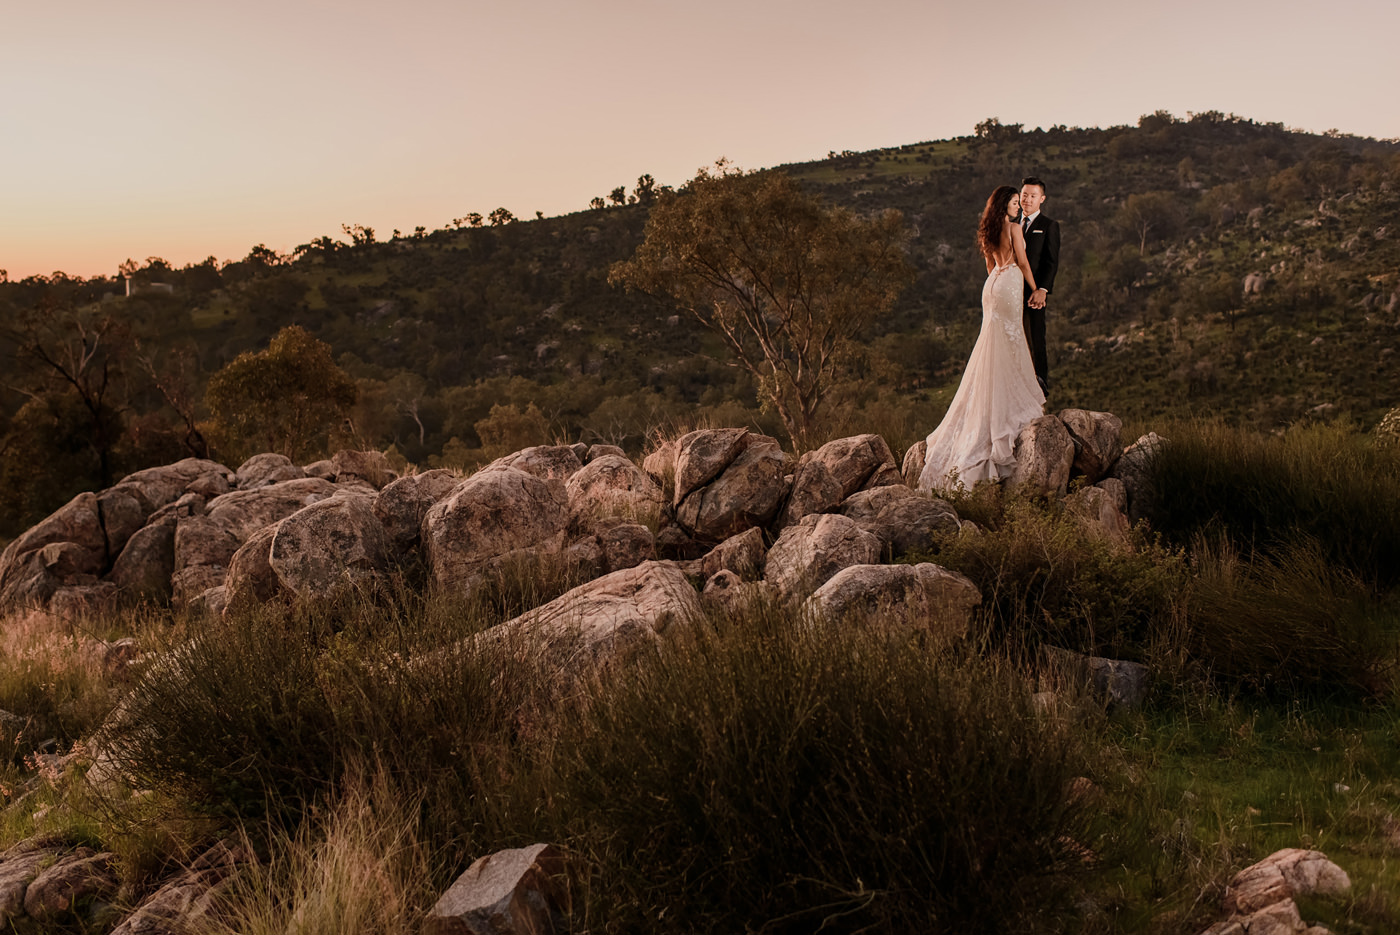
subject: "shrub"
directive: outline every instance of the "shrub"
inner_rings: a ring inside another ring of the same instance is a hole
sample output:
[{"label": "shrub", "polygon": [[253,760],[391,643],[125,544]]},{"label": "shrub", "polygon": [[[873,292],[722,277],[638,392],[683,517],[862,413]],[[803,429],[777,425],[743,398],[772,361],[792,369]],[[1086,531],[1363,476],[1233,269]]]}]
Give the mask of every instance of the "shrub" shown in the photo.
[{"label": "shrub", "polygon": [[1080,768],[1070,736],[1031,713],[1025,686],[1005,667],[932,655],[911,644],[863,630],[814,632],[784,615],[761,609],[723,626],[672,640],[655,657],[593,693],[590,702],[561,725],[546,786],[549,806],[540,832],[567,843],[596,869],[582,923],[604,931],[964,931],[1003,930],[1013,919],[1046,926],[1068,890],[1075,840],[1086,841],[1086,819],[1066,797],[1067,784]]},{"label": "shrub", "polygon": [[[538,693],[529,659],[473,643],[468,637],[490,621],[481,610],[445,601],[357,603],[353,598],[331,604],[252,608],[222,620],[208,621],[150,665],[101,736],[119,766],[139,787],[157,790],[203,814],[255,823],[266,818],[295,825],[315,803],[335,789],[350,762],[375,762],[434,801],[470,799],[521,739],[519,729]],[[444,833],[451,835],[459,824],[452,819]]]},{"label": "shrub", "polygon": [[[305,935],[415,931],[424,905],[429,902],[430,856],[417,833],[416,801],[402,797],[399,787],[382,773],[373,775],[357,765],[348,775],[341,795],[317,821],[311,822],[289,835],[275,836],[267,861],[248,863],[218,895],[217,920],[207,928],[210,935],[283,935],[289,931]],[[252,850],[255,842],[245,840],[244,846]]]},{"label": "shrub", "polygon": [[1184,546],[1199,532],[1222,531],[1240,552],[1285,556],[1300,540],[1312,541],[1329,562],[1353,573],[1371,586],[1386,590],[1400,583],[1400,458],[1370,438],[1343,425],[1297,425],[1274,437],[1231,427],[1215,421],[1177,424],[1161,432],[1171,440],[1154,457],[1150,521],[1155,529]]},{"label": "shrub", "polygon": [[1317,543],[1303,540],[1280,546],[1272,555],[1248,561],[1226,540],[1211,544],[1201,540],[1194,549],[1197,572],[1192,588],[1186,643],[1192,655],[1219,680],[1261,692],[1289,696],[1302,694],[1381,696],[1393,689],[1400,621],[1394,609],[1377,603],[1364,583],[1348,570],[1337,568]]},{"label": "shrub", "polygon": [[1033,648],[1042,641],[1078,651],[1141,659],[1151,656],[1179,627],[1184,608],[1180,597],[1188,574],[1182,554],[1143,540],[1132,551],[1112,544],[1054,506],[1044,506],[1013,497],[1005,500],[982,484],[955,502],[958,510],[979,516],[988,525],[980,534],[947,536],[936,543],[932,560],[969,577],[983,593],[982,609],[994,639]]}]

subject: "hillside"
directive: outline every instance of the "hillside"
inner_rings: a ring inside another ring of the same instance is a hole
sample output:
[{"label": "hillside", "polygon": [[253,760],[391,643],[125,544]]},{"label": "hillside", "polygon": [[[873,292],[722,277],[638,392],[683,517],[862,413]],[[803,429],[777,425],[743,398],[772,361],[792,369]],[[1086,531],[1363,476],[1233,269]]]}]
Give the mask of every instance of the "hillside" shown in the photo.
[{"label": "hillside", "polygon": [[[1366,428],[1400,400],[1400,377],[1389,363],[1400,337],[1400,231],[1400,145],[1339,135],[1318,136],[1209,112],[1181,120],[1158,112],[1130,128],[1025,130],[987,120],[975,134],[781,167],[830,201],[865,212],[897,207],[906,216],[918,278],[869,337],[853,380],[833,411],[833,431],[867,427],[903,447],[937,422],[976,334],[983,272],[971,240],[975,219],[990,188],[1034,172],[1050,185],[1046,211],[1063,224],[1065,252],[1049,315],[1054,406],[1115,410],[1137,426],[1165,414],[1214,413],[1246,426],[1273,429],[1306,419],[1350,417]],[[102,399],[87,407],[31,357],[22,357],[4,401],[0,535],[10,534],[77,491],[180,454],[187,431],[169,404],[172,395],[197,419],[205,381],[240,352],[261,348],[280,327],[298,323],[332,347],[339,363],[359,384],[360,400],[345,433],[356,445],[389,447],[415,463],[470,464],[492,453],[478,426],[496,407],[509,446],[551,438],[610,441],[635,450],[656,424],[753,421],[771,433],[777,424],[756,409],[753,388],[711,337],[669,307],[607,286],[607,267],[630,255],[642,238],[648,207],[638,203],[493,226],[454,226],[381,240],[365,227],[348,226],[345,241],[319,236],[287,258],[257,246],[241,261],[172,268],[155,258],[128,270],[135,294],[118,278],[84,280],[58,275],[0,284],[7,359],[38,320],[52,343],[74,345],[72,322],[109,316],[121,326],[103,339]],[[105,417],[118,437],[107,463],[97,463],[90,425]]]}]

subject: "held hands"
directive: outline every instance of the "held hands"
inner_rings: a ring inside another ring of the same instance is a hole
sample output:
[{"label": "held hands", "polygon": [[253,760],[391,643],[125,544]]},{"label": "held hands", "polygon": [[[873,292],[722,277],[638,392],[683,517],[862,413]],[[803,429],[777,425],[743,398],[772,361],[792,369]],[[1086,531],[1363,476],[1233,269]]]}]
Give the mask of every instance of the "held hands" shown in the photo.
[{"label": "held hands", "polygon": [[1043,309],[1046,305],[1046,301],[1048,293],[1042,288],[1038,288],[1033,292],[1028,301],[1028,306],[1034,309]]}]

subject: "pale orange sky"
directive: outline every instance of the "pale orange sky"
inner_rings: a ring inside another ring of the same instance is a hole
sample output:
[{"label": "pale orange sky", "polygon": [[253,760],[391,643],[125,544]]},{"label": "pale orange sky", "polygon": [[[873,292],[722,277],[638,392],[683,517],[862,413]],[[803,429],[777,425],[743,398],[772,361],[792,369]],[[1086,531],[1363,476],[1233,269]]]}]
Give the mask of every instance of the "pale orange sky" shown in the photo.
[{"label": "pale orange sky", "polygon": [[1212,109],[1315,131],[1331,128],[1366,136],[1400,138],[1400,110],[1392,99],[1400,85],[1400,4],[1390,0],[1132,3],[1086,0],[985,4],[900,0],[723,0],[702,4],[647,0],[456,0],[281,0],[215,4],[202,0],[47,0],[43,3],[5,0],[0,68],[0,266],[14,279],[37,273],[112,274],[123,259],[159,256],[174,264],[240,258],[257,242],[284,251],[353,222],[374,227],[381,237],[503,205],[521,217],[569,212],[646,172],[676,185],[722,154],[749,168],[964,134],[986,116],[1034,126],[1124,124],[1161,107],[1179,115]]}]

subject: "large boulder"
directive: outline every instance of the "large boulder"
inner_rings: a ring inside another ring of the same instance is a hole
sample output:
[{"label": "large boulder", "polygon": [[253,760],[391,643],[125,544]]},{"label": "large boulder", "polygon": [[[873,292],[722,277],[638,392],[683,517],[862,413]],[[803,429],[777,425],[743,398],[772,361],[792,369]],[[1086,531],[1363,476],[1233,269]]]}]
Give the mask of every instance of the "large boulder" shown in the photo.
[{"label": "large boulder", "polygon": [[813,457],[813,453],[809,452],[801,457],[792,478],[791,490],[778,523],[779,528],[789,526],[808,515],[835,511],[846,497],[843,485],[833,474],[826,462]]},{"label": "large boulder", "polygon": [[1073,470],[1085,474],[1092,484],[1105,476],[1121,455],[1121,419],[1112,413],[1091,411],[1079,409],[1067,409],[1059,412],[1058,417],[1068,430],[1075,448]]},{"label": "large boulder", "polygon": [[230,532],[240,544],[261,528],[281,520],[304,507],[335,494],[337,486],[319,478],[300,478],[260,486],[250,490],[239,489],[209,501],[205,509],[210,521]]},{"label": "large boulder", "polygon": [[107,539],[101,520],[97,496],[91,493],[82,493],[10,543],[0,555],[0,608],[14,608],[22,606],[44,606],[55,590],[62,585],[95,578],[106,570],[108,560]]},{"label": "large boulder", "polygon": [[281,590],[280,580],[269,559],[273,541],[280,526],[280,522],[263,528],[252,535],[247,542],[242,544],[229,561],[221,598],[224,607],[236,607],[264,603],[274,598]]},{"label": "large boulder", "polygon": [[935,564],[923,563],[915,565],[856,565],[842,569],[813,593],[806,603],[806,609],[816,619],[832,623],[853,619],[926,631],[945,639],[960,639],[967,634],[973,610],[982,601],[980,592],[970,579]]},{"label": "large boulder", "polygon": [[432,505],[448,496],[461,480],[460,476],[448,469],[436,469],[394,480],[382,489],[375,500],[374,512],[383,525],[392,545],[400,552],[406,551],[419,541],[423,516]]},{"label": "large boulder", "polygon": [[504,456],[489,464],[478,473],[492,470],[513,468],[543,479],[565,481],[582,468],[582,459],[572,446],[535,446]]},{"label": "large boulder", "polygon": [[564,929],[563,914],[569,910],[569,886],[565,878],[566,860],[563,853],[552,845],[537,844],[527,847],[502,851],[477,859],[440,898],[422,922],[424,935],[543,935]]},{"label": "large boulder", "polygon": [[339,450],[331,460],[335,471],[337,483],[344,483],[354,480],[361,480],[366,482],[376,490],[380,490],[395,480],[398,476],[384,453],[379,451],[347,450]]},{"label": "large boulder", "polygon": [[1167,441],[1153,431],[1136,440],[1131,446],[1127,447],[1111,471],[1111,476],[1121,481],[1125,489],[1128,503],[1128,518],[1134,523],[1151,513],[1153,499],[1152,478],[1156,460],[1165,450]]},{"label": "large boulder", "polygon": [[692,491],[676,509],[676,519],[679,525],[697,539],[713,542],[721,541],[752,527],[766,525],[773,519],[787,493],[784,472],[786,457],[775,439],[765,436],[747,435],[745,447],[723,471],[708,484]]},{"label": "large boulder", "polygon": [[298,597],[335,594],[388,568],[391,549],[387,535],[373,508],[373,499],[365,496],[338,495],[305,507],[280,522],[272,539],[268,561],[282,587]]},{"label": "large boulder", "polygon": [[428,563],[438,583],[469,591],[479,585],[481,573],[494,559],[525,550],[548,554],[560,552],[570,517],[567,493],[561,479],[546,479],[516,468],[501,467],[482,471],[461,482],[449,496],[430,507],[423,519],[422,537]]},{"label": "large boulder", "polygon": [[740,428],[696,430],[677,439],[674,466],[674,482],[673,505],[679,507],[686,498],[718,476],[747,446],[748,430]]},{"label": "large boulder", "polygon": [[956,533],[960,527],[960,521],[953,507],[945,501],[923,495],[907,486],[899,484],[877,487],[857,492],[845,500],[840,509],[841,514],[853,519],[865,529],[878,537],[889,555],[898,557],[911,552],[929,549],[935,535],[942,533]]},{"label": "large boulder", "polygon": [[501,640],[535,657],[544,656],[565,672],[580,673],[617,660],[655,642],[660,634],[673,625],[689,626],[703,618],[697,592],[674,562],[649,561],[625,570],[614,572],[579,586],[544,605],[486,632],[490,639]]},{"label": "large boulder", "polygon": [[301,479],[306,476],[302,468],[294,464],[287,456],[276,453],[261,453],[251,457],[241,464],[235,473],[235,486],[240,490],[250,490],[291,480]]},{"label": "large boulder", "polygon": [[157,600],[168,600],[171,594],[171,579],[175,569],[175,543],[176,519],[172,517],[167,520],[150,524],[137,531],[127,542],[105,579],[119,586],[125,594]]},{"label": "large boulder", "polygon": [[811,459],[824,464],[841,487],[843,500],[859,490],[879,486],[904,483],[889,446],[881,436],[872,433],[832,440],[810,454]]},{"label": "large boulder", "polygon": [[665,503],[664,493],[654,480],[624,456],[605,453],[589,459],[588,464],[572,475],[565,484],[571,514],[577,528],[591,528],[598,520],[617,518],[655,525],[659,522]]},{"label": "large boulder", "polygon": [[1064,424],[1052,415],[1037,417],[1021,429],[1015,443],[1015,463],[1009,482],[1011,488],[1033,497],[1059,498],[1065,496],[1075,453],[1074,442]]},{"label": "large boulder", "polygon": [[842,569],[853,565],[878,563],[882,550],[881,541],[850,518],[836,514],[812,514],[784,530],[766,555],[764,569],[764,579],[774,585],[780,597],[786,599],[805,597]]}]

